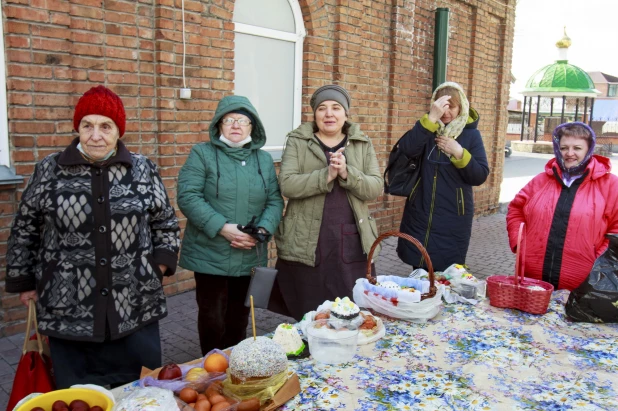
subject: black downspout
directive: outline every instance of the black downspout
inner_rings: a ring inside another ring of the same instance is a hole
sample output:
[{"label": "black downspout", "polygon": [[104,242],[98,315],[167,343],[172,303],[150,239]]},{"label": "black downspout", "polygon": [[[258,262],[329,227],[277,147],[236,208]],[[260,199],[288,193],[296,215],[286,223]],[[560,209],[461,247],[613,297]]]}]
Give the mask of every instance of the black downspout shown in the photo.
[{"label": "black downspout", "polygon": [[524,100],[522,110],[521,128],[520,133],[520,141],[523,141],[524,132],[524,128],[526,113],[526,106],[527,96],[524,96]]},{"label": "black downspout", "polygon": [[538,126],[540,107],[540,101],[541,95],[537,96],[536,119],[535,117],[535,133],[534,140],[535,144],[537,142],[538,132]]},{"label": "black downspout", "polygon": [[433,90],[446,81],[447,60],[448,42],[449,16],[449,8],[437,8],[435,14],[434,52],[433,71]]}]

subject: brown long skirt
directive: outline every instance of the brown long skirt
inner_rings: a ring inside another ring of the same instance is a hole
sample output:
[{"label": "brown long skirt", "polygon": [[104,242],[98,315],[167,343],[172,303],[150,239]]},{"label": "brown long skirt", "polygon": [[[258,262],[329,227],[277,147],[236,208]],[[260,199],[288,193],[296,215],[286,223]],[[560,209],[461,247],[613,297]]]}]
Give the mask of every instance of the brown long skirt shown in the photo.
[{"label": "brown long skirt", "polygon": [[327,194],[316,252],[315,267],[278,258],[276,265],[278,272],[268,309],[275,312],[292,317],[299,322],[307,311],[314,310],[326,300],[333,300],[337,297],[352,297],[352,289],[357,279],[365,275],[367,267],[367,256],[363,250],[354,215],[345,190],[335,181],[333,190]]}]

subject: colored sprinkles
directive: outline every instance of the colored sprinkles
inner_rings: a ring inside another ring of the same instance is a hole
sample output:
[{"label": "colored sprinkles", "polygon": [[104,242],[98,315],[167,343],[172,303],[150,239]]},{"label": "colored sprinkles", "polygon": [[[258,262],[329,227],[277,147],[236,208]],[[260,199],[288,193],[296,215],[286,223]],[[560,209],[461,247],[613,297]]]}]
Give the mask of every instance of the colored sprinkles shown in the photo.
[{"label": "colored sprinkles", "polygon": [[266,337],[258,337],[254,340],[251,336],[238,344],[233,350],[230,356],[230,371],[231,375],[241,380],[258,377],[269,377],[287,370],[287,356],[279,344]]}]

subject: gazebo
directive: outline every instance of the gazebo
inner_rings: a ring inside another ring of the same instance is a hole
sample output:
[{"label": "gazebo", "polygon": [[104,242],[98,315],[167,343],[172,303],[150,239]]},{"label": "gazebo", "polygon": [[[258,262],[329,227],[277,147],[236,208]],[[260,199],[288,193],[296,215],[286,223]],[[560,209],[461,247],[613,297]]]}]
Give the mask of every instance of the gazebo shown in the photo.
[{"label": "gazebo", "polygon": [[[563,38],[556,43],[558,50],[558,58],[555,63],[545,66],[534,73],[527,82],[526,87],[522,92],[524,99],[522,110],[520,141],[551,141],[551,133],[555,126],[568,121],[582,121],[590,124],[595,97],[602,93],[595,89],[593,81],[583,69],[568,63],[567,54],[568,49],[571,45],[571,40],[567,35],[565,29]],[[538,151],[529,147],[520,151]],[[517,150],[516,146],[512,147]]]}]

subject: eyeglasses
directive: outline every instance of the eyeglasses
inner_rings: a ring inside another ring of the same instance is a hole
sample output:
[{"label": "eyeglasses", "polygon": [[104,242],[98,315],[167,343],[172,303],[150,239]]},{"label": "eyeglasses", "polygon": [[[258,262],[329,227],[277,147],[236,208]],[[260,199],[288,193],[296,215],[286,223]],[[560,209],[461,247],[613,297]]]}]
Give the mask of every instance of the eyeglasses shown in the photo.
[{"label": "eyeglasses", "polygon": [[437,145],[434,145],[430,151],[427,157],[427,159],[430,163],[437,164],[450,164],[451,162],[449,156],[447,155],[439,149],[436,150]]},{"label": "eyeglasses", "polygon": [[234,124],[236,122],[241,126],[246,126],[244,127],[251,125],[251,121],[247,119],[236,119],[229,117],[224,119],[221,122],[223,125],[230,126]]}]

